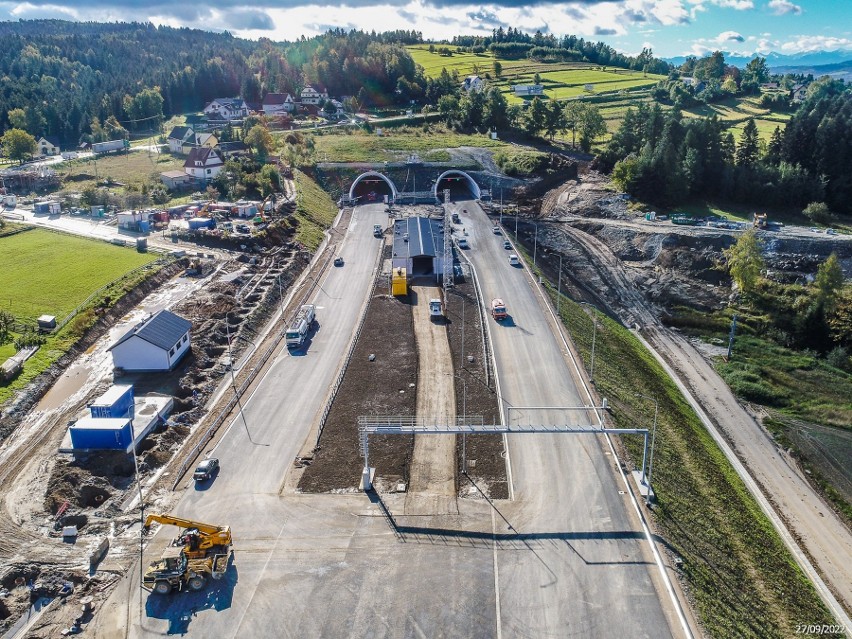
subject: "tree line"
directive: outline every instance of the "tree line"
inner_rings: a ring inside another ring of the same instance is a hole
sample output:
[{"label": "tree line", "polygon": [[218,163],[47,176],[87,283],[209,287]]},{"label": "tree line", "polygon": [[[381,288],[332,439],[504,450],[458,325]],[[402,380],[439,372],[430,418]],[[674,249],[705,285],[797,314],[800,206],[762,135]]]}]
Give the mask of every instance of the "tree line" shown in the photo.
[{"label": "tree line", "polygon": [[643,200],[666,206],[674,206],[696,196],[767,206],[804,208],[811,203],[825,203],[820,212],[849,213],[852,209],[852,91],[844,83],[826,78],[812,84],[809,95],[783,130],[778,125],[767,144],[761,142],[754,119],[749,119],[737,139],[715,115],[709,118],[684,118],[679,105],[666,112],[657,104],[643,104],[628,110],[622,123],[596,161],[601,170],[612,171],[613,178],[620,187]]}]

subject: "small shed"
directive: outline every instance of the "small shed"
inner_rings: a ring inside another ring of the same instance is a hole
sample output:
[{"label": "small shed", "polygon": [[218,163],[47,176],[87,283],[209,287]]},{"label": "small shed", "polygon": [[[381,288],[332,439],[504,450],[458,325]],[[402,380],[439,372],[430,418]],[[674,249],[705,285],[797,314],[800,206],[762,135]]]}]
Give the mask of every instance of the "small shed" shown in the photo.
[{"label": "small shed", "polygon": [[148,372],[167,371],[173,369],[190,348],[190,336],[191,322],[166,310],[162,310],[133,327],[108,349],[112,352],[114,367],[127,371]]},{"label": "small shed", "polygon": [[48,331],[52,330],[56,328],[56,320],[55,316],[45,314],[37,318],[37,322],[39,330]]},{"label": "small shed", "polygon": [[126,417],[133,418],[134,414],[134,399],[133,386],[125,384],[123,385],[113,385],[103,394],[93,402],[89,406],[91,417],[96,418],[122,418]]},{"label": "small shed", "polygon": [[130,418],[96,418],[88,416],[78,419],[70,428],[71,442],[75,450],[105,449],[118,450],[127,450],[133,442],[133,433]]},{"label": "small shed", "polygon": [[34,214],[53,215],[57,215],[61,214],[61,204],[57,201],[44,201],[34,203]]},{"label": "small shed", "polygon": [[191,185],[193,181],[191,176],[180,170],[172,170],[160,173],[161,180],[166,188],[170,190],[179,189]]}]

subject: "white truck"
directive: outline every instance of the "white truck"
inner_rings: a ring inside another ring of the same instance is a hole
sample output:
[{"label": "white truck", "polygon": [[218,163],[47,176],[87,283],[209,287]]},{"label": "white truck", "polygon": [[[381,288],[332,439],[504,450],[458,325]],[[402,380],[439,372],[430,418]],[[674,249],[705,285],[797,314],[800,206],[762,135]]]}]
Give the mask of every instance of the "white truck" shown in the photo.
[{"label": "white truck", "polygon": [[429,312],[431,320],[435,320],[443,317],[442,303],[440,299],[434,298],[429,300]]},{"label": "white truck", "polygon": [[303,344],[312,325],[315,320],[315,305],[307,304],[300,307],[295,317],[288,328],[285,334],[287,349],[299,348]]}]

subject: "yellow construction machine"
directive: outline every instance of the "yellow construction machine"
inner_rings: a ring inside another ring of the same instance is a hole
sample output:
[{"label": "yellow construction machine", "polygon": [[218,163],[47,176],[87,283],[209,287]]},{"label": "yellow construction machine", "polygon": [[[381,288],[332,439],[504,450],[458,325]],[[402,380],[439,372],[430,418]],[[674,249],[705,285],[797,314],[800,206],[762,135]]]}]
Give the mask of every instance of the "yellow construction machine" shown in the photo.
[{"label": "yellow construction machine", "polygon": [[225,574],[228,564],[229,549],[232,543],[230,528],[180,518],[167,514],[152,514],[147,517],[144,528],[146,533],[153,522],[180,527],[181,532],[164,551],[160,559],[150,564],[143,577],[143,584],[159,594],[167,594],[175,590],[201,590],[205,585],[208,578],[219,579]]}]

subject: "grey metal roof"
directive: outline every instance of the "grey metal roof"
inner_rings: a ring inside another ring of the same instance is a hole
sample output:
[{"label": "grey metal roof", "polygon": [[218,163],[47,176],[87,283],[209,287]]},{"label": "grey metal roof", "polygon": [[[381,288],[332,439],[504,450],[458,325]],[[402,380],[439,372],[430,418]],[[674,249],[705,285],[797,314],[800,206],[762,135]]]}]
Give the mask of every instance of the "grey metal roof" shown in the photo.
[{"label": "grey metal roof", "polygon": [[109,350],[113,349],[130,338],[136,336],[148,342],[165,350],[172,348],[192,326],[191,322],[167,310],[161,310],[150,318],[142,321],[121,337]]},{"label": "grey metal roof", "polygon": [[[442,231],[443,227],[441,221],[423,217],[410,217],[394,221],[394,234],[393,257],[418,257],[425,256],[436,257],[443,244]],[[406,233],[408,237],[406,242]]]}]

